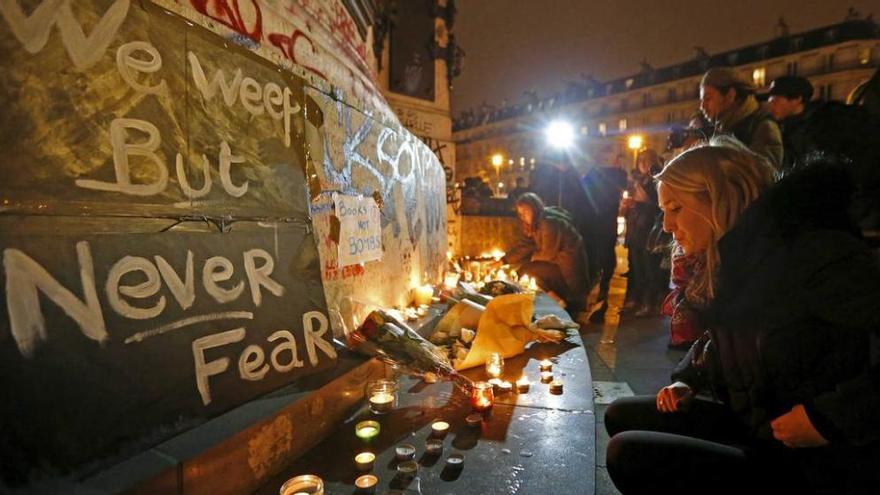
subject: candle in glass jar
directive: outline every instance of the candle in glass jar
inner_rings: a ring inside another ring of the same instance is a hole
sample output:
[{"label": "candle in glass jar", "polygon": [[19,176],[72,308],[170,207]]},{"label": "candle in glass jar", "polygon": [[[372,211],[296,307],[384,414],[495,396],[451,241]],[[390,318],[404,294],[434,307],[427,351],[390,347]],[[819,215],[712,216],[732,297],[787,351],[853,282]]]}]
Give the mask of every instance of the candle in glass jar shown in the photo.
[{"label": "candle in glass jar", "polygon": [[375,455],[371,452],[363,452],[355,455],[355,461],[357,468],[361,471],[368,471],[372,469],[374,465],[375,459]]},{"label": "candle in glass jar", "polygon": [[417,306],[426,305],[430,305],[433,295],[433,287],[429,285],[425,285],[423,286],[419,286],[414,289],[414,304]]},{"label": "candle in glass jar", "polygon": [[552,371],[552,368],[553,364],[550,360],[545,359],[539,362],[539,371]]},{"label": "candle in glass jar", "polygon": [[375,412],[380,414],[389,412],[393,408],[394,398],[393,394],[385,392],[377,392],[370,396],[369,400],[371,409]]},{"label": "candle in glass jar", "polygon": [[374,438],[379,434],[380,430],[380,424],[376,421],[362,421],[357,424],[355,429],[356,431],[356,436],[364,440],[370,440]]},{"label": "candle in glass jar", "polygon": [[518,393],[527,393],[530,388],[530,382],[524,375],[518,380],[516,382],[516,386]]},{"label": "candle in glass jar", "polygon": [[471,405],[475,411],[485,411],[493,407],[494,403],[494,395],[492,385],[487,382],[476,382],[473,387],[471,398]]},{"label": "candle in glass jar", "polygon": [[496,378],[500,376],[503,371],[504,364],[504,360],[502,356],[498,353],[491,353],[487,359],[486,364],[486,368],[487,374],[491,377]]}]

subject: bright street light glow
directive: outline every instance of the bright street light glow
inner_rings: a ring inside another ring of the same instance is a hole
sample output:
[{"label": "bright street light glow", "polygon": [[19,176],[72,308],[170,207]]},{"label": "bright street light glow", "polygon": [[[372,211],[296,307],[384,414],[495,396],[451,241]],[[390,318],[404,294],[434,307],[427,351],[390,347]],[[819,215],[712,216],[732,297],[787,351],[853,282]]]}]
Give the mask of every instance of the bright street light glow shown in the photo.
[{"label": "bright street light glow", "polygon": [[570,124],[562,121],[554,121],[546,128],[545,133],[548,143],[555,148],[566,148],[572,145],[574,140],[575,135],[574,130]]},{"label": "bright street light glow", "polygon": [[633,135],[628,138],[628,148],[632,150],[640,150],[643,145],[643,137],[640,135]]},{"label": "bright street light glow", "polygon": [[491,161],[492,165],[496,167],[500,167],[503,164],[504,158],[501,154],[497,153],[493,155],[492,154]]}]

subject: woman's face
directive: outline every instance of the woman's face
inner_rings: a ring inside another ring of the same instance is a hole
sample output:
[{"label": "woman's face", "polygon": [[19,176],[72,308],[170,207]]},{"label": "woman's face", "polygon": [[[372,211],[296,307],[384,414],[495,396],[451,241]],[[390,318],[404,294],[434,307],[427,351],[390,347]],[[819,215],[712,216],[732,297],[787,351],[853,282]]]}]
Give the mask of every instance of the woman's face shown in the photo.
[{"label": "woman's face", "polygon": [[534,214],[531,208],[523,204],[516,204],[516,212],[518,217],[521,221],[527,225],[531,225],[534,218]]},{"label": "woman's face", "polygon": [[641,173],[646,175],[649,174],[651,166],[651,161],[647,155],[643,154],[639,156],[637,164],[638,169]]},{"label": "woman's face", "polygon": [[709,204],[700,200],[692,194],[679,192],[660,181],[658,189],[658,195],[660,206],[664,213],[664,230],[673,234],[674,238],[688,255],[704,252],[713,240],[713,231],[710,223],[711,213]]}]

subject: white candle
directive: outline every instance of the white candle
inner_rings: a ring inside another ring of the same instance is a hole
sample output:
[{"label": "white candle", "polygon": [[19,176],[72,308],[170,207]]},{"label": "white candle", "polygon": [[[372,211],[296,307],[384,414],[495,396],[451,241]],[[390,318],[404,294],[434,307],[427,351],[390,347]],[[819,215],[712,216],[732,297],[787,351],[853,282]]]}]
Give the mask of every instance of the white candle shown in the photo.
[{"label": "white candle", "polygon": [[530,388],[530,381],[524,376],[516,381],[516,385],[518,393],[527,393]]},{"label": "white candle", "polygon": [[554,380],[550,383],[550,392],[553,394],[559,395],[563,393],[563,383],[561,380],[558,379]]},{"label": "white candle", "polygon": [[552,371],[552,362],[546,359],[543,360],[539,362],[539,371]]},{"label": "white candle", "polygon": [[544,371],[540,373],[541,377],[541,382],[544,383],[550,383],[553,379],[553,373],[549,371]]}]

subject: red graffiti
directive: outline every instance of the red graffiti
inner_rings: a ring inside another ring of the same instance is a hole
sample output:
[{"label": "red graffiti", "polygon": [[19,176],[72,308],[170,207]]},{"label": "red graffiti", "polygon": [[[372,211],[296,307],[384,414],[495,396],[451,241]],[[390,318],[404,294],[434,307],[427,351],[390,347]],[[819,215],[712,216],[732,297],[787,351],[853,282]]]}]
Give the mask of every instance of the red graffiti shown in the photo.
[{"label": "red graffiti", "polygon": [[300,42],[306,44],[298,46],[305,47],[313,56],[318,57],[318,52],[312,40],[302,31],[297,29],[289,36],[279,33],[273,33],[268,35],[268,41],[281,50],[285,57],[313,73],[326,80],[327,78],[322,72],[315,67],[301,60],[297,55],[297,47]]},{"label": "red graffiti", "polygon": [[190,0],[191,4],[195,10],[229,27],[239,33],[248,37],[257,42],[260,42],[262,38],[262,13],[259,4],[256,0],[243,0],[250,3],[252,10],[251,19],[246,19],[242,13],[239,4],[239,0]]}]

